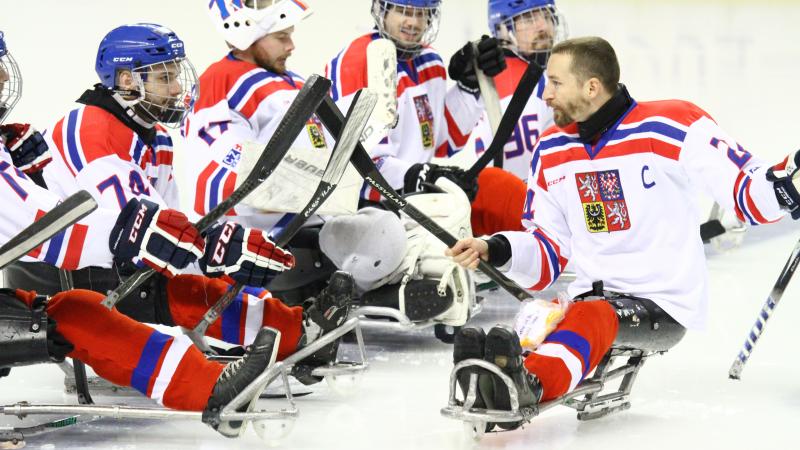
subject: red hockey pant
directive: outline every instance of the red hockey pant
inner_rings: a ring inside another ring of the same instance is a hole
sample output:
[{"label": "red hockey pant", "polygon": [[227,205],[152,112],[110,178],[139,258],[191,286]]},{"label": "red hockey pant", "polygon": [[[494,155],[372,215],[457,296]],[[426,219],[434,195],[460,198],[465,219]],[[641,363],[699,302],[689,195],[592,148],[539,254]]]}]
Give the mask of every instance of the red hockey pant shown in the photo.
[{"label": "red hockey pant", "polygon": [[[67,355],[92,367],[97,374],[115,384],[133,387],[168,408],[192,411],[203,411],[224,365],[207,361],[203,354],[184,336],[172,337],[162,333],[101,305],[104,295],[86,290],[72,290],[57,294],[48,302],[46,310],[49,317],[57,322],[56,330],[74,345],[74,350]],[[19,290],[16,296],[30,307],[35,297],[35,293]]]},{"label": "red hockey pant", "polygon": [[542,401],[552,400],[572,391],[583,378],[596,368],[603,357],[610,349],[616,337],[619,324],[614,308],[605,300],[578,301],[571,305],[562,321],[537,349],[526,357],[524,364],[527,370],[538,377],[543,387]]},{"label": "red hockey pant", "polygon": [[[279,300],[271,297],[268,291],[247,287],[224,312],[218,320],[208,328],[207,335],[234,344],[249,345],[259,330],[266,325],[281,331],[278,358],[283,359],[295,352],[297,345],[302,333],[302,307],[288,307]],[[221,279],[211,279],[198,275],[179,275],[169,280],[167,289],[170,312],[176,324],[187,328],[194,328],[206,312],[231,286]]]}]

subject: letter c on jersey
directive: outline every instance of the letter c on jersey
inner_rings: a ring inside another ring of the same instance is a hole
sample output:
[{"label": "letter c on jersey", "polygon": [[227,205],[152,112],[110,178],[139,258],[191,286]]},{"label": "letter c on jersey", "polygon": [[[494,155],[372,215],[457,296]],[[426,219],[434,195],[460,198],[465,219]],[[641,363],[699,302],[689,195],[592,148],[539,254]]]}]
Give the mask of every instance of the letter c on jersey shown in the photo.
[{"label": "letter c on jersey", "polygon": [[654,180],[652,183],[646,182],[648,181],[644,179],[644,173],[650,170],[650,165],[649,167],[646,163],[642,168],[642,185],[643,185],[645,189],[649,189],[657,184]]},{"label": "letter c on jersey", "polygon": [[641,175],[643,186],[647,189],[649,189],[655,186],[657,184],[653,181],[654,182],[649,182],[645,180],[645,172],[650,170],[649,166],[648,165],[644,165],[642,169]]}]

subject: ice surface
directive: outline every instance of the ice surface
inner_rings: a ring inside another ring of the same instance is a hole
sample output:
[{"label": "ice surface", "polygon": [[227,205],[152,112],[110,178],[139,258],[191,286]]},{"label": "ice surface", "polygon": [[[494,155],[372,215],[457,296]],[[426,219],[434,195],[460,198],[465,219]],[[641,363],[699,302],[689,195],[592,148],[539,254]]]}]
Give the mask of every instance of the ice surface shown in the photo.
[{"label": "ice surface", "polygon": [[[713,447],[734,449],[757,448],[787,448],[795,444],[794,429],[800,418],[800,368],[794,355],[800,334],[795,325],[800,308],[797,301],[800,282],[791,284],[738,383],[727,379],[728,369],[797,238],[793,223],[787,223],[750,231],[743,246],[724,255],[710,254],[711,320],[707,332],[690,332],[677,347],[664,356],[652,358],[641,370],[631,397],[632,409],[596,421],[578,422],[574,411],[562,406],[545,412],[522,430],[485,436],[478,448],[528,449],[597,448],[632,449],[660,449]],[[397,449],[445,449],[468,448],[473,444],[463,438],[462,423],[439,416],[439,408],[446,406],[452,347],[435,340],[430,329],[409,333],[365,329],[370,367],[358,392],[350,398],[340,398],[323,383],[316,386],[313,394],[296,400],[301,413],[293,432],[281,445],[286,448]],[[121,420],[105,420],[30,439],[29,446],[35,448],[200,448],[246,448],[262,444],[251,430],[240,440],[227,440],[200,423]],[[24,400],[37,403],[74,402],[74,397],[63,393],[61,371],[53,365],[15,369],[0,385],[0,403],[6,404]],[[512,320],[517,303],[502,292],[489,293],[483,313],[471,322],[482,327]],[[147,406],[148,401],[137,397],[103,397],[99,399]],[[0,418],[3,425],[19,424],[16,418]],[[347,343],[341,351],[352,355],[355,346]],[[269,400],[261,404],[279,406],[280,402]]]}]

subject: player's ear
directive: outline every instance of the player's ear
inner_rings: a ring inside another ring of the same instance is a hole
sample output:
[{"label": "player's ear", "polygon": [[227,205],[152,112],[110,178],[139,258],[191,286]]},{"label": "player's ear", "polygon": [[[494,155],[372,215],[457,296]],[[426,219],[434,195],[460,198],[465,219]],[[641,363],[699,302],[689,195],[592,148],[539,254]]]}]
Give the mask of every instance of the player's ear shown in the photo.
[{"label": "player's ear", "polygon": [[587,96],[592,99],[596,97],[601,91],[603,87],[599,79],[595,77],[590,77],[584,84],[584,91]]},{"label": "player's ear", "polygon": [[124,90],[134,90],[137,88],[136,83],[130,70],[120,70],[117,74],[116,86]]}]

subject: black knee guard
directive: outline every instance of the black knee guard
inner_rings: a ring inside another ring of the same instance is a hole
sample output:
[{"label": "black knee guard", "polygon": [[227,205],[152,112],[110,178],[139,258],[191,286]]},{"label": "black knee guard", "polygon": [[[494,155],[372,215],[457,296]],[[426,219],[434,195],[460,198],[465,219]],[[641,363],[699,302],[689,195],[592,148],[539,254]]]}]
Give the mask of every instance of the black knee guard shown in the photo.
[{"label": "black knee guard", "polygon": [[650,299],[638,298],[612,293],[605,298],[614,308],[618,317],[619,325],[617,336],[613,344],[613,347],[638,349],[652,351],[664,351],[668,350],[678,343],[686,333],[686,329]]},{"label": "black knee guard", "polygon": [[615,292],[603,290],[601,281],[593,284],[593,291],[579,296],[575,299],[581,299],[601,298],[607,301],[614,307],[618,320],[619,326],[616,338],[612,346],[616,348],[636,349],[651,351],[667,351],[679,342],[686,333],[686,329],[653,301],[645,298],[636,297]]},{"label": "black knee guard", "polygon": [[61,336],[55,330],[55,322],[49,321],[45,310],[47,297],[38,296],[34,302],[33,308],[29,308],[15,296],[13,291],[9,289],[0,289],[0,367],[6,368],[61,360],[72,350],[72,346]]},{"label": "black knee guard", "polygon": [[[129,295],[123,298],[115,307],[118,311],[135,320],[141,322],[174,326],[174,321],[170,314],[166,289],[167,279],[160,275],[155,275]],[[50,296],[64,290],[59,281],[59,269],[46,263],[38,263],[16,262],[5,269],[5,286],[27,290]],[[110,269],[90,267],[70,272],[72,279],[72,288],[90,290],[106,295],[118,286],[128,275],[133,274],[132,270],[120,270],[116,266]]]},{"label": "black knee guard", "polygon": [[279,299],[288,305],[300,305],[307,299],[316,295],[327,285],[327,281],[337,269],[333,262],[322,253],[319,247],[319,228],[311,227],[301,229],[288,245],[295,258],[295,267],[291,270],[282,273],[271,281],[267,287],[275,298]]}]

